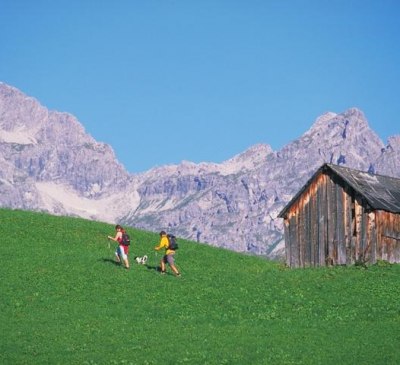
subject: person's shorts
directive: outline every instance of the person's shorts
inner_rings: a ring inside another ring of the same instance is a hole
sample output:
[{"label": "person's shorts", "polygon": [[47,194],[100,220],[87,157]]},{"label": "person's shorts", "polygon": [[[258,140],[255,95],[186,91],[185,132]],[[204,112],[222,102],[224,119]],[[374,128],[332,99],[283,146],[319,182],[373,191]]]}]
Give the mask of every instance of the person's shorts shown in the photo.
[{"label": "person's shorts", "polygon": [[124,259],[124,260],[127,259],[127,256],[129,252],[129,246],[120,245],[117,247],[116,254]]},{"label": "person's shorts", "polygon": [[174,265],[174,254],[167,254],[169,255],[164,255],[163,259],[164,261],[164,263],[168,263],[170,265]]}]

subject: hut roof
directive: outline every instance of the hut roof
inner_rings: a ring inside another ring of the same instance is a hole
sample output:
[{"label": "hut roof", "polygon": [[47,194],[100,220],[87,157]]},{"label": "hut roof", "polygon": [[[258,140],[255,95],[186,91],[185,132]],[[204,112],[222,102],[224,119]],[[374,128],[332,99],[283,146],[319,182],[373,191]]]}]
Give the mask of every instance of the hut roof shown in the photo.
[{"label": "hut roof", "polygon": [[308,187],[313,180],[320,174],[326,172],[330,172],[342,179],[347,184],[363,197],[373,209],[386,211],[394,213],[400,213],[400,179],[381,175],[374,174],[331,164],[323,164],[304,186],[292,199],[279,214],[279,217],[284,218],[291,206]]}]

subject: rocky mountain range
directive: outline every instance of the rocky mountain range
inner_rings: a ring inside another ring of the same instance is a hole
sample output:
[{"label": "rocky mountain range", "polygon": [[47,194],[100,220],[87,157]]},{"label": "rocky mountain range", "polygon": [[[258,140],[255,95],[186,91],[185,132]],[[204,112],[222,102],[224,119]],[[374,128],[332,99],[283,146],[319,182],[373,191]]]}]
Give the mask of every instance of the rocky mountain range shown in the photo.
[{"label": "rocky mountain range", "polygon": [[90,219],[126,225],[157,232],[162,229],[172,232],[177,236],[241,252],[247,252],[274,258],[282,256],[284,248],[282,220],[276,217],[280,211],[323,163],[328,162],[378,174],[400,177],[400,135],[390,137],[385,145],[369,125],[361,110],[353,108],[338,114],[330,112],[320,116],[302,136],[275,152],[268,144],[255,145],[242,153],[222,163],[194,163],[185,161],[180,164],[158,167],[140,174],[130,174],[117,160],[111,147],[92,138],[75,117],[69,114],[48,110],[35,99],[4,83],[0,83],[0,206],[48,212],[53,214],[78,216]]}]

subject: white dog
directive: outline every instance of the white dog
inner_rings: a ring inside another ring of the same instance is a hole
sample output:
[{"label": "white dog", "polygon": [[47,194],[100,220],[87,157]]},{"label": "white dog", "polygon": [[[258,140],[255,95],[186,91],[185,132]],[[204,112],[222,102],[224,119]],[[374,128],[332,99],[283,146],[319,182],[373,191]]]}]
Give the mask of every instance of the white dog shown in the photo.
[{"label": "white dog", "polygon": [[147,263],[148,257],[149,256],[145,255],[142,257],[137,256],[134,258],[138,264],[146,265],[145,264]]}]

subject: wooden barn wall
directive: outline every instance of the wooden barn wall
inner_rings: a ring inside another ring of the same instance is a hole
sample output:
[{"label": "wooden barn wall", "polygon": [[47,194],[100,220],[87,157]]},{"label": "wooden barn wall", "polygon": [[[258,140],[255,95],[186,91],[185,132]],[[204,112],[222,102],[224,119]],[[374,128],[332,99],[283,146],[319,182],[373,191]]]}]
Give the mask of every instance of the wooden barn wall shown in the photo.
[{"label": "wooden barn wall", "polygon": [[285,230],[286,264],[291,267],[301,267],[335,265],[350,265],[358,262],[367,263],[374,263],[378,260],[386,260],[392,262],[400,262],[400,215],[379,211],[371,211],[363,198],[357,194],[339,178],[335,175],[320,174],[310,184],[305,192],[292,204],[285,218]]},{"label": "wooden barn wall", "polygon": [[400,214],[396,214],[383,211],[377,211],[375,219],[376,231],[376,259],[388,261],[394,263],[394,262],[399,263],[400,261]]},{"label": "wooden barn wall", "polygon": [[327,207],[326,196],[326,183],[325,181],[327,177],[323,174],[320,183],[317,189],[317,199],[316,203],[317,207],[317,211],[316,222],[318,231],[318,235],[316,238],[316,244],[318,248],[318,256],[315,262],[315,266],[324,266],[326,262],[327,241],[327,237],[326,233],[327,227],[326,211]]},{"label": "wooden barn wall", "polygon": [[370,239],[373,235],[371,229],[375,229],[372,226],[373,219],[371,219],[370,215],[374,215],[374,212],[369,212],[366,204],[361,197],[356,194],[354,201],[354,207],[352,221],[353,226],[352,247],[350,261],[350,263],[369,263],[374,255],[371,254],[371,243]]},{"label": "wooden barn wall", "polygon": [[326,200],[326,195],[328,191],[327,186],[329,179],[325,174],[320,174],[316,180],[312,182],[308,188],[296,202],[292,206],[285,219],[284,225],[285,229],[286,262],[288,266],[293,267],[322,266],[326,264],[326,256],[328,248],[328,242],[326,231],[328,226],[327,213],[328,204]]},{"label": "wooden barn wall", "polygon": [[343,244],[345,251],[345,261],[346,265],[349,265],[354,261],[352,260],[354,249],[352,238],[354,229],[353,226],[353,211],[354,207],[353,200],[352,196],[353,196],[352,192],[349,187],[345,186],[343,193],[344,194],[343,199],[343,217],[344,225],[343,229],[344,229],[343,233],[344,239]]}]

